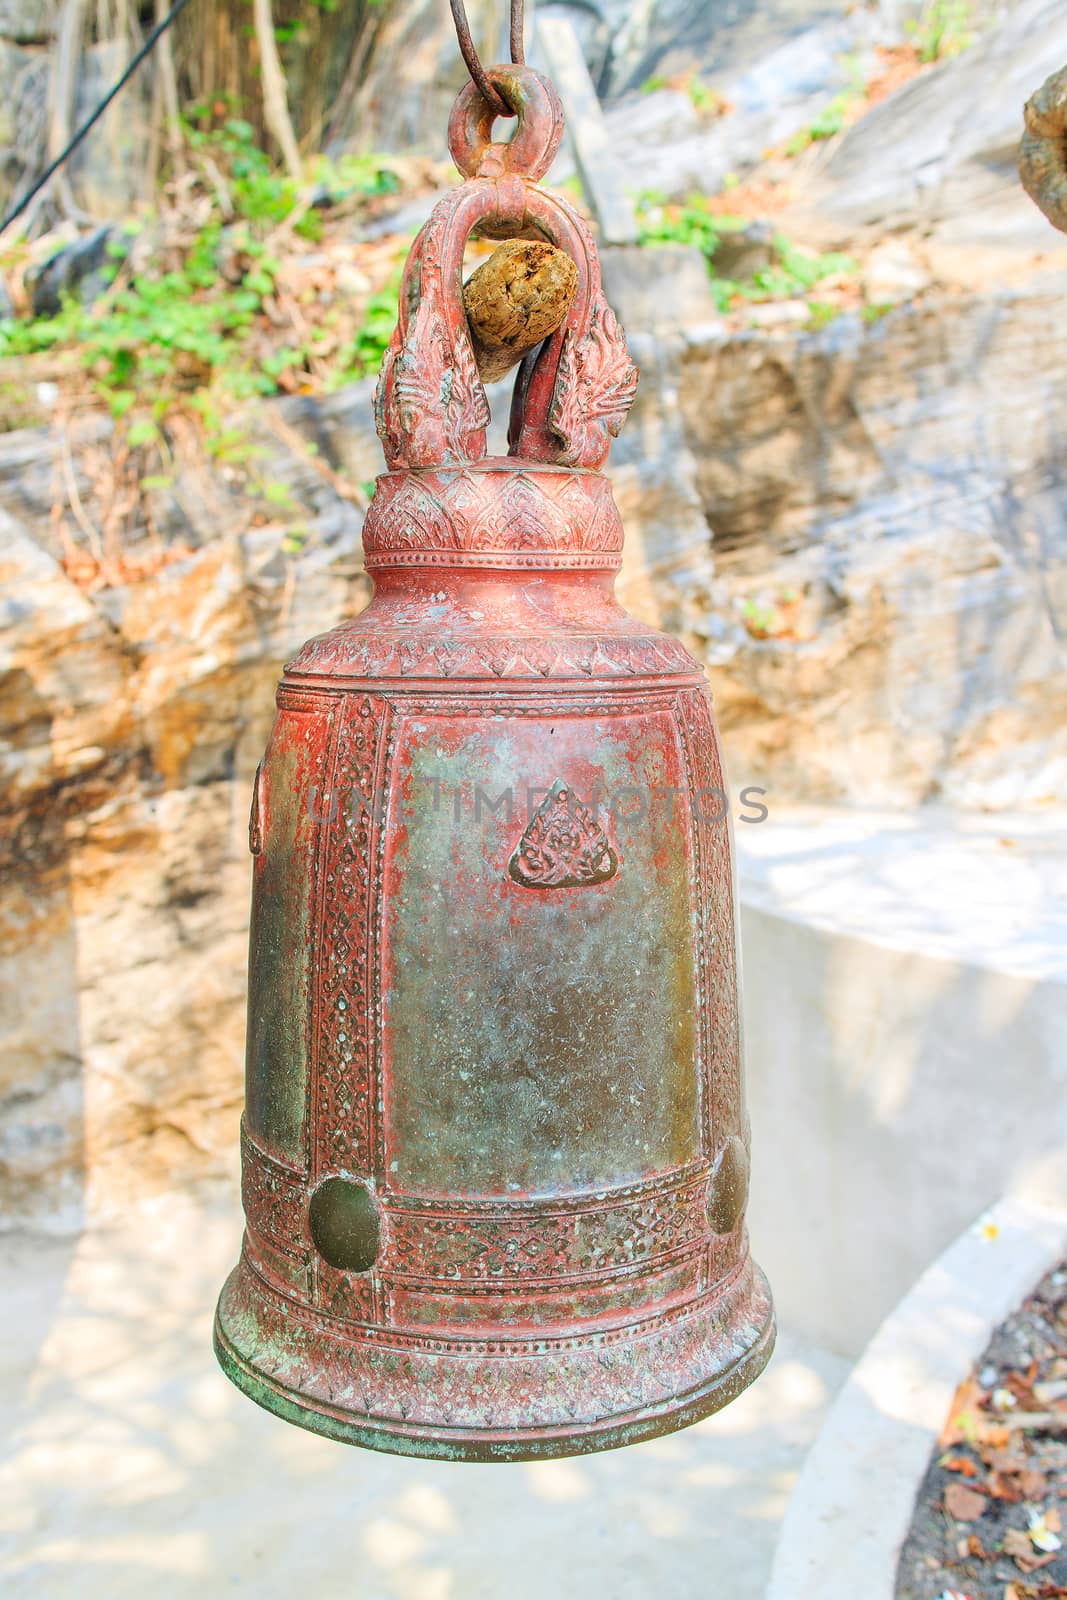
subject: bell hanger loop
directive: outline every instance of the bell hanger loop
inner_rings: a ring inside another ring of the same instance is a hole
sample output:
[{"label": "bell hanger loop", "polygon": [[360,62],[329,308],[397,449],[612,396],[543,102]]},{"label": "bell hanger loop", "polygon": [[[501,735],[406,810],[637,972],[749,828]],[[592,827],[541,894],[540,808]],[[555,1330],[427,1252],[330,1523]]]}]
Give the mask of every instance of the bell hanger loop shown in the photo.
[{"label": "bell hanger loop", "polygon": [[519,123],[509,141],[493,142],[492,129],[498,114],[475,80],[467,84],[458,96],[450,116],[448,138],[450,152],[463,178],[499,178],[512,175],[536,182],[547,172],[558,150],[564,127],[564,112],[557,93],[550,81],[525,65],[504,65],[487,68],[487,84],[508,100]]},{"label": "bell hanger loop", "polygon": [[[411,247],[404,273],[398,322],[380,372],[375,415],[389,469],[422,470],[475,464],[486,459],[489,406],[474,354],[462,302],[463,255],[469,237],[544,239],[568,256],[577,270],[577,288],[569,312],[555,332],[523,359],[516,376],[508,433],[508,460],[599,471],[631,405],[637,378],[622,332],[604,299],[595,242],[584,219],[564,197],[538,186],[556,156],[564,129],[563,105],[552,83],[519,59],[522,55],[522,0],[512,2],[512,62],[485,68],[472,47],[462,0],[451,0],[461,47],[471,75],[452,108],[448,133],[450,151],[465,181],[441,201]],[[494,142],[492,130],[502,104],[518,123],[509,142]]]},{"label": "bell hanger loop", "polygon": [[[562,107],[553,85],[526,66],[524,44],[524,0],[511,0],[510,23],[511,63],[485,67],[477,54],[470,31],[463,0],[449,0],[461,51],[472,81],[461,91],[451,114],[448,133],[450,152],[464,178],[516,175],[535,181],[545,175],[559,146],[564,123]],[[493,142],[492,133],[494,122],[501,117],[518,118],[518,126],[508,142]]]}]

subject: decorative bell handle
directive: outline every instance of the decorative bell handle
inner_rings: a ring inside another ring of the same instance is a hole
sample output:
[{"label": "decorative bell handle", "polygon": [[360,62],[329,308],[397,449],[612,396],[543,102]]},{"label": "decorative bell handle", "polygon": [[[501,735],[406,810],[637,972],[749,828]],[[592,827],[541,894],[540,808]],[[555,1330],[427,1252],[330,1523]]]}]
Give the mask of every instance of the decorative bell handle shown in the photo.
[{"label": "decorative bell handle", "polygon": [[470,237],[544,239],[569,255],[578,271],[574,304],[558,330],[522,362],[516,380],[509,430],[509,454],[525,461],[596,470],[602,466],[631,405],[638,378],[623,336],[603,296],[596,248],[586,223],[565,198],[537,187],[536,180],[550,167],[563,132],[563,111],[553,85],[529,67],[508,65],[489,68],[485,76],[514,109],[519,123],[509,144],[491,141],[496,111],[473,82],[459,95],[449,125],[450,151],[468,181],[439,203],[411,249],[402,282],[399,320],[381,372],[376,399],[376,420],[389,468],[430,468],[483,461],[490,410],[477,365],[461,300],[464,250]]}]

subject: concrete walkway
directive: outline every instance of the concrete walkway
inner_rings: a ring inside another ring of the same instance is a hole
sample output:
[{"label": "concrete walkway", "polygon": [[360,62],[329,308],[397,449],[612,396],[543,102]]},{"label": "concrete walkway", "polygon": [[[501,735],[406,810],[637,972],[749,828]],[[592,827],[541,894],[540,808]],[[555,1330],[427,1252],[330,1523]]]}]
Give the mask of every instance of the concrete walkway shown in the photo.
[{"label": "concrete walkway", "polygon": [[215,1366],[209,1343],[214,1298],[238,1247],[240,1221],[234,1198],[165,1196],[145,1204],[121,1226],[91,1228],[75,1242],[8,1237],[0,1246],[4,1331],[0,1361],[0,1520],[2,1589],[9,1600],[133,1600],[254,1594],[258,1600],[580,1600],[708,1599],[757,1600],[763,1596],[778,1528],[801,1461],[846,1373],[846,1362],[784,1338],[766,1375],[730,1409],[685,1432],[622,1451],[572,1461],[489,1467],[416,1462],[337,1446],[272,1419],[230,1388]]},{"label": "concrete walkway", "polygon": [[755,1254],[769,1277],[784,1324],[814,1342],[856,1359],[883,1320],[937,1256],[982,1212],[1008,1193],[1067,1208],[1067,844],[1061,807],[1026,816],[854,811],[773,811],[766,826],[739,824],[748,1099],[753,1127],[752,1197],[748,1215]]}]

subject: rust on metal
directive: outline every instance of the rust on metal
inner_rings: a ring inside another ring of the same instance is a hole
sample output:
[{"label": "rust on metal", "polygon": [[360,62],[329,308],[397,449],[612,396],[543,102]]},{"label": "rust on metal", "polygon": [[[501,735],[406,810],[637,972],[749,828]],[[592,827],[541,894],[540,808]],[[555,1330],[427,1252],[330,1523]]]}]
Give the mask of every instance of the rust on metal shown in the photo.
[{"label": "rust on metal", "polygon": [[[600,1450],[682,1427],[726,1403],[761,1371],[774,1340],[770,1297],[745,1237],[749,1134],[742,1089],[735,886],[720,748],[702,669],[678,642],[630,618],[613,596],[623,531],[603,465],[633,399],[638,374],[602,291],[597,253],[586,225],[568,201],[537,186],[563,131],[558,98],[539,75],[517,65],[489,70],[520,115],[511,144],[492,144],[492,106],[472,83],[460,96],[451,120],[452,150],[466,181],[440,203],[412,248],[375,408],[387,463],[367,515],[363,546],[376,591],[366,612],[306,644],[286,669],[252,807],[253,885],[246,1107],[242,1136],[245,1245],[220,1299],[214,1340],[223,1369],[255,1401],[288,1420],[351,1444],[447,1459],[509,1460]],[[473,230],[486,237],[545,239],[575,262],[577,290],[562,324],[518,370],[506,457],[487,454],[488,407],[462,307],[462,257]]]}]

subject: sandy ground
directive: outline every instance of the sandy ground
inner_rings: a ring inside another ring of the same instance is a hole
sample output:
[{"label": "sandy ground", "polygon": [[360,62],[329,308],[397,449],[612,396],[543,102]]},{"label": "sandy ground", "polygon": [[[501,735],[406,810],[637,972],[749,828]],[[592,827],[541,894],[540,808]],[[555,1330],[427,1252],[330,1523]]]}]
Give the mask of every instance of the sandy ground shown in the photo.
[{"label": "sandy ground", "polygon": [[75,1242],[7,1237],[0,1248],[5,1313],[0,1378],[0,1528],[4,1595],[42,1600],[254,1594],[264,1600],[304,1593],[318,1600],[523,1600],[527,1597],[725,1597],[754,1600],[763,1593],[778,1527],[798,1465],[846,1371],[846,1362],[783,1336],[775,1359],[760,1381],[727,1411],[675,1436],[595,1457],[530,1465],[476,1466],[419,1462],[345,1448],[277,1422],[234,1391],[217,1370],[209,1343],[216,1292],[237,1251],[241,1224],[235,1198],[154,1198],[119,1225],[92,1227]]}]

